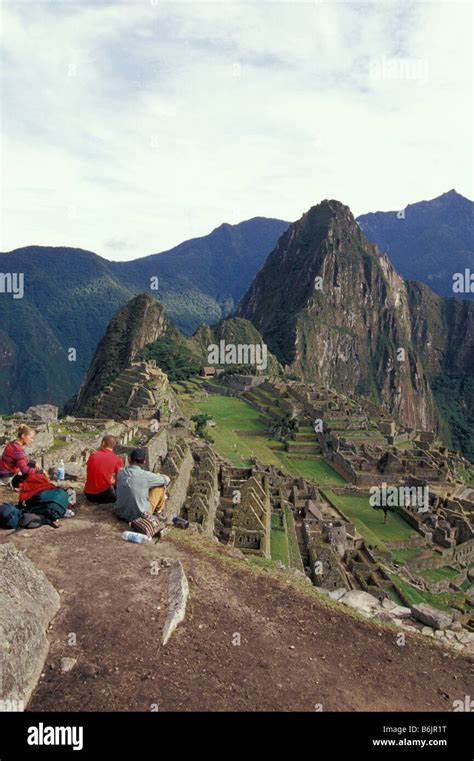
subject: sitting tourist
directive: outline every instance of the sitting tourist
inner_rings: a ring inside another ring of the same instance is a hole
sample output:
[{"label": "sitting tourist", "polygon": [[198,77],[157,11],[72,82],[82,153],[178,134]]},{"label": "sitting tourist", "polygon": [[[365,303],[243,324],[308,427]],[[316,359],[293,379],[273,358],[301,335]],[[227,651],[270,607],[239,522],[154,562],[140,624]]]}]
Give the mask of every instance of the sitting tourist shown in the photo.
[{"label": "sitting tourist", "polygon": [[10,486],[16,490],[30,472],[40,469],[40,466],[36,466],[35,461],[30,461],[23,448],[32,444],[36,432],[27,425],[21,424],[17,431],[17,438],[6,445],[0,460],[0,483]]},{"label": "sitting tourist", "polygon": [[117,481],[117,498],[114,508],[115,514],[124,521],[130,522],[138,518],[144,513],[152,514],[161,510],[165,503],[166,495],[166,488],[171,481],[168,476],[150,472],[144,469],[146,458],[146,452],[142,449],[134,449],[129,456],[129,466],[122,469],[119,473]]},{"label": "sitting tourist", "polygon": [[116,495],[114,487],[117,481],[117,476],[120,470],[123,466],[123,461],[114,451],[116,444],[116,438],[112,435],[106,435],[102,440],[100,449],[90,455],[87,462],[87,477],[84,489],[84,493],[88,501],[94,503],[99,504],[115,502]]}]

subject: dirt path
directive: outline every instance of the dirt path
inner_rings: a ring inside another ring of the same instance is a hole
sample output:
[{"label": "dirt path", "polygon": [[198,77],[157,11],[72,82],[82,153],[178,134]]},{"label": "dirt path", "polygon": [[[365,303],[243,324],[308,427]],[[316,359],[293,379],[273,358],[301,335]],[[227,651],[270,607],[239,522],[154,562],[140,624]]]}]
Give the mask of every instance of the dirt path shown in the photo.
[{"label": "dirt path", "polygon": [[[396,645],[396,634],[327,608],[318,600],[288,588],[284,572],[281,580],[250,572],[243,562],[237,564],[209,556],[183,541],[177,530],[157,545],[133,545],[120,539],[121,526],[106,507],[83,507],[76,518],[63,521],[59,531],[46,527],[12,536],[2,531],[0,541],[12,541],[27,553],[61,592],[62,606],[50,630],[51,647],[42,678],[29,705],[29,710],[164,711],[176,710],[315,711],[320,705],[324,711],[400,710],[405,711],[450,711],[453,700],[474,694],[473,663],[408,636],[404,648]],[[161,645],[161,632],[167,609],[167,561],[180,557],[188,575],[190,590],[187,616],[164,649]],[[62,657],[78,659],[73,670],[62,674],[60,667]]]}]

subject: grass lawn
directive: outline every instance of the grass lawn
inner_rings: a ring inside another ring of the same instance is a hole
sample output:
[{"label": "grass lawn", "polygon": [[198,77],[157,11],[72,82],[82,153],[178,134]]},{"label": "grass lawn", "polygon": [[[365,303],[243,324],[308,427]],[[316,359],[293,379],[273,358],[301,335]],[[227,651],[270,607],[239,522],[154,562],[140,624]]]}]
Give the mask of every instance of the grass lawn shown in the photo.
[{"label": "grass lawn", "polygon": [[285,515],[287,527],[287,538],[290,567],[304,572],[304,569],[297,538],[294,517],[292,510],[288,507],[285,507]]},{"label": "grass lawn", "polygon": [[403,548],[405,549],[392,550],[392,557],[394,561],[398,563],[403,564],[419,555],[424,548]]},{"label": "grass lawn", "polygon": [[274,464],[289,475],[300,476],[323,485],[343,485],[347,482],[321,458],[317,457],[305,459],[290,458],[281,448],[281,443],[269,437],[267,428],[260,418],[260,412],[239,398],[211,395],[206,401],[198,401],[181,397],[184,409],[191,416],[198,413],[205,413],[211,416],[216,423],[215,427],[209,429],[216,450],[238,467],[248,467],[252,456],[256,457],[265,465]]},{"label": "grass lawn", "polygon": [[281,560],[288,568],[289,564],[288,544],[286,532],[283,527],[280,526],[280,521],[278,516],[272,513],[271,520],[271,558],[276,561]]},{"label": "grass lawn", "polygon": [[407,582],[395,574],[390,577],[393,579],[412,605],[424,602],[437,608],[443,610],[449,610],[450,606],[455,602],[461,603],[465,597],[461,594],[443,593],[438,594],[434,594],[427,591],[420,590],[412,586]]},{"label": "grass lawn", "polygon": [[397,513],[389,513],[387,521],[385,525],[383,510],[377,510],[370,505],[368,497],[336,494],[328,490],[324,491],[330,499],[356,526],[360,533],[366,540],[368,544],[372,544],[384,551],[389,551],[384,542],[409,539],[418,535]]},{"label": "grass lawn", "polygon": [[419,575],[429,580],[434,581],[439,581],[443,579],[448,579],[457,576],[459,572],[454,569],[450,567],[443,567],[439,568],[429,569],[419,572]]},{"label": "grass lawn", "polygon": [[316,483],[323,485],[346,485],[346,481],[343,477],[321,458],[316,456],[310,459],[299,459],[292,457],[290,458],[283,453],[279,456],[282,463],[282,469],[291,474],[297,476],[301,476]]}]

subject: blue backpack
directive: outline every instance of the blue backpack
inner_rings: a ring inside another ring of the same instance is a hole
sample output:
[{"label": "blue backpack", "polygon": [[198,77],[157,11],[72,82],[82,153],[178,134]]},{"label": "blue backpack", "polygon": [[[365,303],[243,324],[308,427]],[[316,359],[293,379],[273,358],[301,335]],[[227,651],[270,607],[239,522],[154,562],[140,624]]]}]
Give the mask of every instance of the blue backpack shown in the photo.
[{"label": "blue backpack", "polygon": [[29,513],[33,513],[44,516],[52,521],[56,521],[64,516],[68,507],[69,494],[61,488],[55,488],[42,491],[35,495],[24,503],[26,509]]},{"label": "blue backpack", "polygon": [[0,528],[7,529],[16,529],[19,525],[22,514],[22,510],[16,506],[10,503],[2,503],[0,506]]}]

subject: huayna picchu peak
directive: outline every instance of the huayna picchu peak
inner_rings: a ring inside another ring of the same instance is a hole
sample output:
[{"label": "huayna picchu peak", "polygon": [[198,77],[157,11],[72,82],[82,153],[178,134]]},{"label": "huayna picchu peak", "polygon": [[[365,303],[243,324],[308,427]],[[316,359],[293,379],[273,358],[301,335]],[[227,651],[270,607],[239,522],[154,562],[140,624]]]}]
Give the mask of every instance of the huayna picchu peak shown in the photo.
[{"label": "huayna picchu peak", "polygon": [[443,428],[461,447],[467,443],[463,417],[467,429],[474,413],[473,396],[470,389],[451,395],[442,380],[449,373],[462,374],[472,362],[474,334],[474,311],[469,302],[438,297],[426,286],[405,280],[398,274],[386,254],[369,242],[348,207],[336,200],[324,200],[307,212],[284,233],[241,302],[237,314],[250,320],[261,333],[269,348],[288,371],[302,378],[341,390],[370,396],[386,405],[388,410],[409,425],[430,430]]}]

